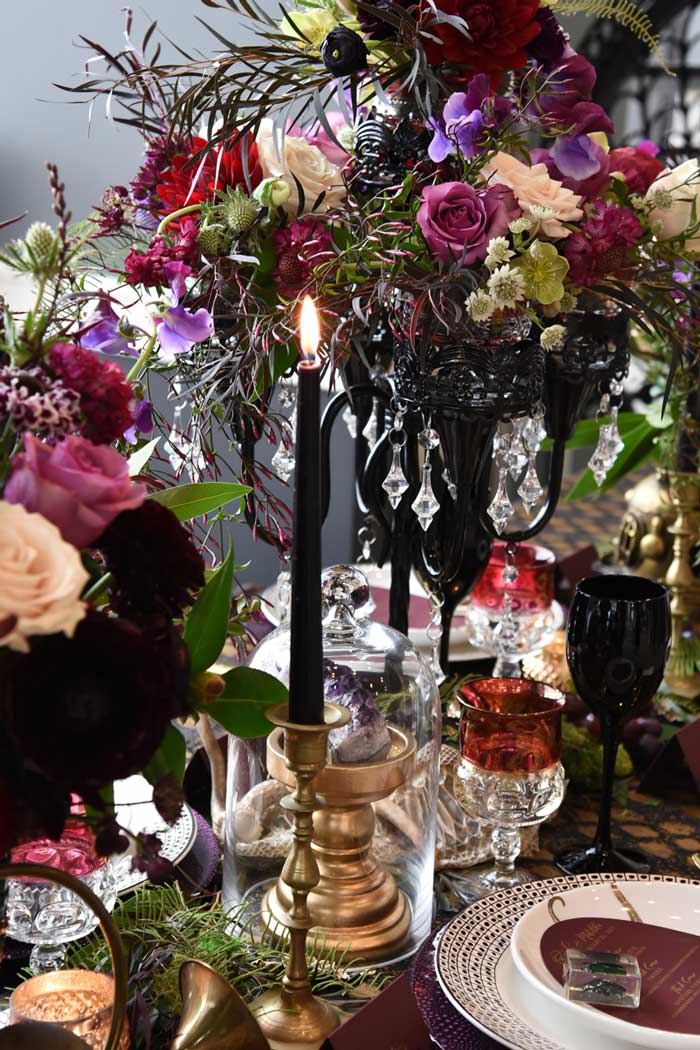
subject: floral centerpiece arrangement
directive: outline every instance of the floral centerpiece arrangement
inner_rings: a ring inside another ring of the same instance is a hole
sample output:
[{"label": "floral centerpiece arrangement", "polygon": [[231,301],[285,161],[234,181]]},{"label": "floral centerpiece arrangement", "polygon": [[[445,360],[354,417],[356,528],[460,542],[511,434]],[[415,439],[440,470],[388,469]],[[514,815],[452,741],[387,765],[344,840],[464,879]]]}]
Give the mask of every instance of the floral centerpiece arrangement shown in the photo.
[{"label": "floral centerpiece arrangement", "polygon": [[[194,409],[189,434],[203,476],[217,471],[213,434],[227,427],[246,465],[246,427],[285,442],[289,436],[269,412],[272,387],[295,361],[297,313],[302,296],[312,293],[322,310],[329,362],[340,370],[352,354],[366,355],[368,336],[380,316],[400,339],[479,343],[484,334],[514,317],[527,319],[547,352],[564,346],[571,311],[596,308],[622,311],[671,348],[671,371],[683,360],[696,290],[691,279],[700,240],[698,162],[668,168],[652,142],[614,149],[612,121],[592,97],[597,74],[585,57],[575,52],[556,16],[581,10],[620,19],[653,49],[659,46],[648,18],[633,5],[459,0],[297,1],[279,21],[253,3],[207,0],[208,7],[228,9],[251,24],[259,39],[242,45],[212,27],[220,48],[212,61],[185,56],[179,63],[160,64],[152,25],[140,47],[134,43],[129,15],[127,48],[117,54],[86,41],[108,66],[104,76],[91,71],[76,90],[87,99],[105,95],[115,119],[138,127],[145,141],[145,159],[129,185],[109,188],[92,219],[97,255],[150,311],[151,327],[130,340],[137,379],[156,367],[188,388]],[[248,499],[249,519],[283,548],[287,542],[284,506],[269,492],[263,469],[245,475],[255,490]],[[113,341],[129,327],[115,303],[106,298],[83,339]]]},{"label": "floral centerpiece arrangement", "polygon": [[[111,326],[102,297],[82,288],[77,269],[87,241],[70,230],[63,185],[52,165],[48,166],[58,227],[36,222],[3,253],[3,261],[31,277],[37,290],[35,306],[23,314],[4,305],[0,354],[0,855],[22,841],[45,837],[58,839],[77,795],[87,809],[100,854],[124,851],[134,837],[117,824],[112,803],[112,781],[143,771],[154,785],[154,801],[162,817],[171,824],[180,814],[186,742],[172,723],[173,719],[215,717],[234,732],[259,734],[264,703],[285,690],[272,678],[238,667],[223,677],[208,672],[246,610],[232,612],[233,552],[221,553],[216,568],[208,568],[188,522],[233,503],[236,511],[247,489],[233,482],[169,487],[145,470],[158,439],[143,443],[152,428],[148,407],[120,366],[98,354],[128,350],[128,339]],[[164,873],[156,835],[137,835],[134,862],[153,876]],[[87,300],[95,311],[85,327],[79,320]]]}]

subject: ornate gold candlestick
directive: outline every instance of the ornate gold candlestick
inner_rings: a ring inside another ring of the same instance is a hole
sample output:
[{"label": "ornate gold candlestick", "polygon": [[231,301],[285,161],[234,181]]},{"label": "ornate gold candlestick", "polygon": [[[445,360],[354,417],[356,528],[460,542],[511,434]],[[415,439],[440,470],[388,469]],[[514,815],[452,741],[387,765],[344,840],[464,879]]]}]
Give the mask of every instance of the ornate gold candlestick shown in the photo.
[{"label": "ornate gold candlestick", "polygon": [[[389,725],[392,746],[384,760],[366,763],[327,765],[317,777],[316,788],[325,803],[313,820],[313,848],[320,874],[317,884],[309,893],[307,903],[314,922],[314,930],[325,947],[346,949],[352,960],[380,960],[394,955],[404,944],[410,929],[411,913],[407,899],[397,886],[393,875],[374,859],[371,853],[375,827],[375,818],[372,804],[388,797],[412,775],[416,758],[416,740],[408,731]],[[263,918],[273,929],[281,923],[291,904],[290,892],[283,874],[264,899],[262,908]],[[285,758],[282,734],[275,730],[267,739],[267,764],[270,775],[287,786],[293,786],[294,781]]]},{"label": "ornate gold candlestick", "polygon": [[668,498],[676,512],[676,519],[668,530],[673,536],[673,557],[664,580],[671,592],[672,639],[671,650],[664,680],[670,690],[682,696],[693,697],[700,693],[700,674],[688,675],[684,656],[683,631],[687,621],[697,617],[700,606],[700,581],[693,573],[690,566],[690,551],[697,538],[697,525],[700,508],[700,479],[699,475],[666,470],[665,475],[668,482]]},{"label": "ornate gold candlestick", "polygon": [[307,903],[309,893],[319,882],[320,874],[311,843],[313,828],[313,814],[322,804],[315,792],[314,781],[326,764],[328,734],[349,722],[349,713],[335,704],[325,704],[323,725],[303,725],[288,722],[288,705],[277,705],[267,712],[268,720],[284,730],[286,767],[295,778],[295,791],[280,803],[292,816],[293,844],[281,875],[291,894],[291,907],[279,917],[289,936],[289,955],[286,972],[281,985],[262,994],[252,1005],[251,1010],[273,1050],[291,1050],[296,1047],[318,1048],[339,1022],[338,1014],[330,1004],[312,994],[308,973],[305,948],[308,931],[314,925]]}]

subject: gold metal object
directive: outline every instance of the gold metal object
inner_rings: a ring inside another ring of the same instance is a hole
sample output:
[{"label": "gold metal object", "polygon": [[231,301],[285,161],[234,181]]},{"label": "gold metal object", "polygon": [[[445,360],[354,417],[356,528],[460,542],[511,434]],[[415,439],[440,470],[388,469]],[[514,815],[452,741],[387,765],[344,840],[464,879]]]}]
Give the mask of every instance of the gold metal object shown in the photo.
[{"label": "gold metal object", "polygon": [[[44,1022],[61,1026],[79,1039],[89,1035],[90,1044],[103,1050],[111,1022],[114,997],[114,980],[107,974],[78,969],[63,969],[44,973],[30,978],[15,988],[10,998],[10,1027],[29,1022]],[[131,1044],[129,1029],[125,1025],[119,1044],[119,1050],[130,1050]]]},{"label": "gold metal object", "polygon": [[625,493],[627,508],[621,520],[618,535],[614,542],[614,553],[603,560],[627,567],[639,575],[662,581],[671,560],[672,539],[667,528],[673,522],[675,515],[664,490],[668,484],[666,478],[655,472],[645,477]]},{"label": "gold metal object", "polygon": [[317,1050],[339,1022],[338,1014],[331,1004],[313,995],[309,979],[305,948],[308,932],[314,924],[307,903],[308,894],[319,882],[320,874],[311,843],[313,831],[313,814],[323,804],[314,791],[316,778],[326,765],[328,734],[349,722],[349,711],[332,704],[324,704],[324,723],[320,725],[301,725],[288,721],[287,704],[275,706],[266,712],[268,719],[284,731],[286,767],[294,775],[295,791],[280,803],[292,817],[293,845],[282,870],[282,878],[289,888],[292,901],[289,911],[284,914],[281,921],[289,936],[289,953],[286,972],[280,985],[262,994],[252,1005],[251,1010],[273,1050],[291,1050],[296,1047]]},{"label": "gold metal object", "polygon": [[[62,886],[78,896],[97,917],[110,952],[114,982],[114,1001],[110,1026],[103,1050],[118,1050],[126,1016],[128,971],[127,960],[116,924],[102,902],[87,886],[76,877],[64,871],[44,865],[22,863],[0,865],[0,880],[22,877],[53,883]],[[11,1035],[0,1044],[3,1050],[12,1050],[27,1046],[26,1040],[25,1022],[6,1029]],[[34,1042],[33,1050],[59,1050],[59,1042],[55,1035],[47,1032],[46,1041]],[[67,1049],[69,1044],[64,1038],[63,1042]]]},{"label": "gold metal object", "polygon": [[194,960],[183,963],[178,974],[183,1006],[178,1029],[170,1050],[269,1050],[269,1045],[253,1015],[239,995],[225,979],[207,964]]},{"label": "gold metal object", "polygon": [[[325,805],[314,814],[312,847],[320,873],[318,884],[309,892],[307,904],[314,924],[314,934],[325,948],[340,947],[353,960],[375,961],[392,956],[405,942],[410,929],[411,915],[407,899],[397,886],[393,875],[375,860],[371,853],[375,827],[375,817],[372,804],[388,797],[412,775],[416,756],[416,739],[410,732],[389,724],[391,743],[387,758],[376,762],[325,766],[316,779],[315,786]],[[290,889],[283,876],[263,900],[263,918],[273,930],[282,923],[293,902]],[[268,736],[267,763],[269,774],[284,785],[293,786],[294,778],[285,759],[283,732],[278,729]]]},{"label": "gold metal object", "polygon": [[696,852],[691,857],[691,861],[696,867],[700,869],[700,853]]},{"label": "gold metal object", "polygon": [[524,677],[547,684],[564,692],[574,692],[574,687],[566,658],[566,634],[565,629],[555,632],[549,643],[540,650],[525,657],[522,662],[522,672]]},{"label": "gold metal object", "polygon": [[684,640],[683,633],[687,623],[697,617],[700,606],[700,581],[693,573],[690,566],[690,552],[698,534],[698,515],[700,511],[700,475],[670,471],[664,473],[668,489],[668,499],[676,514],[675,520],[668,530],[674,536],[673,547],[673,557],[664,580],[671,593],[672,643],[664,680],[669,689],[680,696],[695,697],[700,693],[700,674],[688,675],[684,653]]},{"label": "gold metal object", "polygon": [[637,911],[616,883],[611,883],[610,888],[623,909],[627,914],[631,922],[638,923],[642,923],[642,920]]}]

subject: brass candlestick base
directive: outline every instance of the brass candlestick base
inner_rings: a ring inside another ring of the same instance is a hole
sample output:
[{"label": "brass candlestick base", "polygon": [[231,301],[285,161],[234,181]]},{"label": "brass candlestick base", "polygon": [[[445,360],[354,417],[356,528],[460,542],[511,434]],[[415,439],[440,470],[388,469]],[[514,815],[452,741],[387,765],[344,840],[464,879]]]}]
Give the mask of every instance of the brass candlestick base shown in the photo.
[{"label": "brass candlestick base", "polygon": [[[401,950],[410,929],[411,915],[407,898],[397,887],[394,877],[370,855],[376,825],[372,803],[388,797],[411,776],[415,764],[416,742],[411,732],[389,725],[391,744],[388,756],[382,761],[342,765],[327,765],[316,779],[316,789],[325,802],[313,819],[313,848],[320,874],[319,882],[309,893],[307,902],[314,924],[314,933],[325,947],[346,949],[351,960],[375,961],[391,957]],[[292,901],[289,888],[283,876],[263,900],[262,917],[273,930],[282,923]],[[270,776],[291,787],[294,782],[285,759],[283,733],[278,730],[269,735],[267,747],[267,763]]]},{"label": "brass candlestick base", "polygon": [[252,1005],[251,1010],[273,1050],[288,1050],[318,1048],[339,1023],[338,1013],[330,1004],[312,994],[308,973],[305,948],[308,931],[314,924],[307,903],[308,894],[319,882],[320,874],[312,848],[313,814],[322,804],[314,789],[315,779],[326,764],[328,734],[349,722],[350,713],[334,704],[324,704],[324,725],[307,725],[288,722],[288,705],[278,705],[267,711],[267,719],[284,731],[284,760],[295,787],[293,794],[282,800],[281,805],[291,814],[293,827],[293,846],[284,865],[281,878],[289,889],[291,905],[278,919],[289,935],[289,957],[285,975],[280,986],[263,993]]}]

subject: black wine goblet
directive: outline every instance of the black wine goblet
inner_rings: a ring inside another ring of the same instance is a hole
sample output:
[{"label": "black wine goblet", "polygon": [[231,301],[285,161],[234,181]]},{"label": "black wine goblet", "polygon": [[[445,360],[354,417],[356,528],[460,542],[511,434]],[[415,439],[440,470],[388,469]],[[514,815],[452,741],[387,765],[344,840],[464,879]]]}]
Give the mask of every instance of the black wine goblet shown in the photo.
[{"label": "black wine goblet", "polygon": [[629,717],[646,706],[653,697],[662,679],[670,647],[671,623],[669,595],[665,587],[646,578],[624,575],[604,575],[579,581],[570,609],[567,633],[567,660],[577,692],[599,720],[604,751],[602,796],[597,830],[593,845],[585,849],[570,849],[556,856],[557,867],[569,874],[600,872],[648,872],[651,866],[640,851],[613,847],[611,839],[611,813],[614,773],[622,726]]}]

